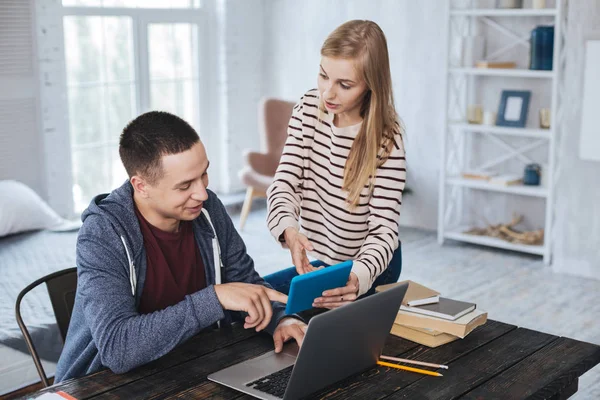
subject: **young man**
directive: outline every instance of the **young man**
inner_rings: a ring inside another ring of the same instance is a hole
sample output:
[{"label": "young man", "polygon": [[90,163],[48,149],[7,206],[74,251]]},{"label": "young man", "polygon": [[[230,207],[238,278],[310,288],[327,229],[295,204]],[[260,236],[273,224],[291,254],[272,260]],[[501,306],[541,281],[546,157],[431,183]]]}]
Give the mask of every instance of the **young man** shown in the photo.
[{"label": "young man", "polygon": [[65,345],[57,366],[55,382],[92,373],[106,367],[117,373],[122,373],[160,357],[200,331],[217,323],[228,323],[242,314],[245,329],[266,330],[273,334],[276,351],[281,351],[283,342],[293,337],[300,345],[307,325],[295,318],[285,318],[284,307],[286,296],[271,289],[257,273],[242,241],[220,201],[213,192],[207,190],[209,161],[203,145],[194,129],[182,119],[165,112],[149,112],[138,117],[125,128],[121,136],[119,152],[130,180],[109,194],[97,196],[82,216],[83,222],[77,241],[78,284],[74,308]]}]

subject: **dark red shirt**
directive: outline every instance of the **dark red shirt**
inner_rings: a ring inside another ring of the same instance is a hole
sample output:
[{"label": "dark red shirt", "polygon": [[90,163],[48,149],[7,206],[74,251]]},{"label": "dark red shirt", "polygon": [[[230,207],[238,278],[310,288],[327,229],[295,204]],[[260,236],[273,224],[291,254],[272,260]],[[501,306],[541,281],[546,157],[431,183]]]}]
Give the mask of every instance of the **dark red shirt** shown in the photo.
[{"label": "dark red shirt", "polygon": [[192,221],[180,221],[179,232],[173,233],[163,231],[151,225],[135,206],[135,211],[140,224],[145,246],[147,262],[146,277],[138,311],[143,314],[149,313],[167,308],[183,300],[186,295],[191,294],[206,287],[205,268],[194,236]]}]

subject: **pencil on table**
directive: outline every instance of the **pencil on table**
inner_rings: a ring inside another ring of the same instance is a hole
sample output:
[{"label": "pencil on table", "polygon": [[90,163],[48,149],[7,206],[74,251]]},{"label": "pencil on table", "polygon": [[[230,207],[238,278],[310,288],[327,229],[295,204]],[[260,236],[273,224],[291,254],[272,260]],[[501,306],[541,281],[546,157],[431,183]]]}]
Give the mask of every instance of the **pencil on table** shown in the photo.
[{"label": "pencil on table", "polygon": [[443,375],[439,373],[421,369],[409,367],[401,365],[378,361],[377,364],[381,366],[403,370],[411,372],[419,373],[432,376],[443,376]]},{"label": "pencil on table", "polygon": [[437,368],[448,369],[448,366],[446,365],[431,363],[419,361],[400,358],[382,355],[379,357],[382,359],[399,362],[408,363],[412,364],[425,366]]}]

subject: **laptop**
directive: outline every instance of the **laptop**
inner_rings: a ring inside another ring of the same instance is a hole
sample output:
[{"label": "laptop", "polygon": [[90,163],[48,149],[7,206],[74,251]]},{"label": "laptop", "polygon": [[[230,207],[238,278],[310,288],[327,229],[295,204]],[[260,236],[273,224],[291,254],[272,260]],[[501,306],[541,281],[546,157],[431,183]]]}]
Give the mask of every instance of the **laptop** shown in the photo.
[{"label": "laptop", "polygon": [[340,380],[375,367],[409,284],[403,284],[313,317],[310,321],[301,350],[294,341],[286,343],[281,353],[269,352],[263,355],[231,366],[208,376],[210,380],[260,399],[280,399],[289,400],[302,398]]}]

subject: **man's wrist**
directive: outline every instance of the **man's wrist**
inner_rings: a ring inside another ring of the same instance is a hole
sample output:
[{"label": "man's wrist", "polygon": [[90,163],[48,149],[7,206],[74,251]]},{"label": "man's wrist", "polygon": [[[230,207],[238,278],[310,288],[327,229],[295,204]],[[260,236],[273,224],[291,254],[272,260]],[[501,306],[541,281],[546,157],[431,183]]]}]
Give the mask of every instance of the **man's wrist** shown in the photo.
[{"label": "man's wrist", "polygon": [[297,324],[301,324],[304,325],[305,323],[300,317],[293,315],[287,315],[280,320],[277,326],[277,328],[289,325]]}]

